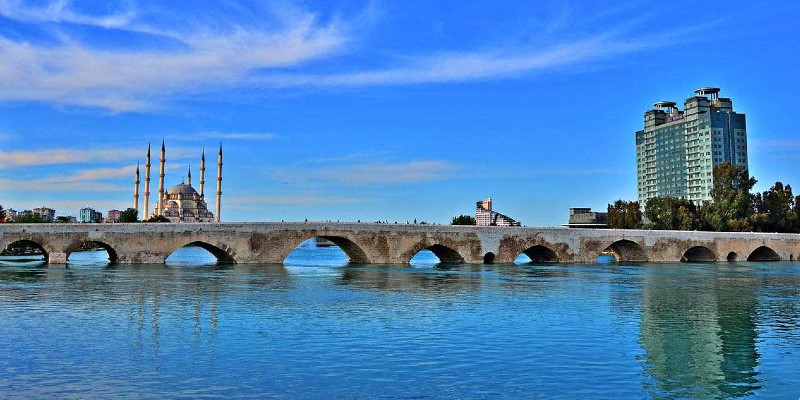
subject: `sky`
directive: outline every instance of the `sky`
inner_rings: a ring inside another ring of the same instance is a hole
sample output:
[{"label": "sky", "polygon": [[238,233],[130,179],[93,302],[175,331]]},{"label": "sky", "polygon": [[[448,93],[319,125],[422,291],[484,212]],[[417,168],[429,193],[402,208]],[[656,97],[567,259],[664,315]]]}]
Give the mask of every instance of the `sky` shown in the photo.
[{"label": "sky", "polygon": [[166,188],[182,182],[190,166],[197,187],[201,151],[207,151],[206,192],[214,193],[216,154],[221,142],[224,151],[222,221],[424,221],[447,224],[454,215],[474,214],[475,202],[492,196],[495,209],[530,226],[556,226],[567,222],[569,207],[591,207],[600,211],[616,199],[636,200],[635,131],[643,127],[643,114],[658,100],[682,102],[701,86],[717,86],[747,118],[750,173],[759,180],[756,190],[764,191],[777,181],[800,185],[800,142],[793,94],[800,89],[797,72],[800,67],[800,1],[661,2],[629,1],[346,1],[156,1],[0,0],[0,206],[21,210],[44,206],[56,209],[57,215],[75,215],[86,205],[103,212],[132,207],[134,173],[138,161],[143,166],[148,143],[155,149],[150,204],[155,204],[157,188],[157,151],[164,139],[167,150]]}]

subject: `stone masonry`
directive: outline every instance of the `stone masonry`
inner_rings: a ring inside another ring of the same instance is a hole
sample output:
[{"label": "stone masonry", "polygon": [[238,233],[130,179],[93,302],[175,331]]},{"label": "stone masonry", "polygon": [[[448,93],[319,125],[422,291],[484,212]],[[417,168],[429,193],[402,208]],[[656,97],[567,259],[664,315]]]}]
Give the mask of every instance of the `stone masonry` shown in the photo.
[{"label": "stone masonry", "polygon": [[536,262],[592,263],[601,252],[611,252],[622,262],[643,262],[781,260],[794,260],[800,252],[800,234],[734,233],[557,228],[450,226],[397,224],[330,223],[235,223],[201,224],[133,223],[129,224],[0,224],[0,249],[20,240],[43,249],[50,264],[65,264],[70,254],[86,242],[94,243],[108,250],[112,263],[162,263],[176,249],[190,244],[206,248],[223,263],[282,263],[286,256],[304,240],[314,237],[323,237],[337,244],[350,258],[352,263],[379,264],[405,264],[420,250],[429,249],[446,263],[510,263],[522,252]]}]

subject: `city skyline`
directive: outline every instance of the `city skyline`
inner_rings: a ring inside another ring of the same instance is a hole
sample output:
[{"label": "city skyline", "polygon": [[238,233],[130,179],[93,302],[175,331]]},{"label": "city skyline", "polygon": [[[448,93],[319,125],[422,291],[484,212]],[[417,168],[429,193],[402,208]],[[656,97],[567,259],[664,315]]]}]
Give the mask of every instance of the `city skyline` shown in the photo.
[{"label": "city skyline", "polygon": [[0,0],[0,187],[0,205],[19,210],[45,206],[73,216],[86,204],[102,211],[129,208],[136,164],[143,164],[148,141],[155,145],[164,137],[170,149],[165,186],[176,185],[203,145],[209,150],[222,140],[226,153],[224,221],[380,220],[448,223],[453,216],[472,213],[475,201],[492,196],[498,209],[529,226],[555,226],[567,222],[570,207],[590,207],[601,212],[614,199],[637,199],[635,135],[644,114],[656,100],[680,101],[699,86],[722,87],[740,112],[747,114],[750,173],[758,179],[757,192],[767,189],[777,180],[799,186],[800,144],[792,120],[791,97],[800,87],[792,72],[796,64],[799,4],[754,4],[730,1],[725,8],[682,1],[657,10],[644,1],[609,7],[572,2],[494,7],[488,2],[474,2],[451,10],[447,2],[364,3],[286,2],[266,7],[247,2],[224,5],[204,1],[192,10],[133,1],[110,2],[101,9],[79,1],[35,2]]}]

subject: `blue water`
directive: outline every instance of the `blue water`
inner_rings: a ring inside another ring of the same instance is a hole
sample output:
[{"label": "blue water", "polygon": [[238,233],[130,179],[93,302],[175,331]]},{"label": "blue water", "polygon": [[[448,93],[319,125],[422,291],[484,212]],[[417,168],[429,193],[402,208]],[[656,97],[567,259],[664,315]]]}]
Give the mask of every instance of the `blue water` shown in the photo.
[{"label": "blue water", "polygon": [[409,266],[349,266],[338,248],[300,247],[281,265],[214,266],[211,256],[197,248],[185,248],[162,265],[105,266],[104,252],[73,253],[68,269],[4,263],[0,268],[0,398],[374,398],[408,399],[557,398],[799,398],[800,382],[800,263],[601,265],[491,265],[437,266],[433,254],[422,254]]}]

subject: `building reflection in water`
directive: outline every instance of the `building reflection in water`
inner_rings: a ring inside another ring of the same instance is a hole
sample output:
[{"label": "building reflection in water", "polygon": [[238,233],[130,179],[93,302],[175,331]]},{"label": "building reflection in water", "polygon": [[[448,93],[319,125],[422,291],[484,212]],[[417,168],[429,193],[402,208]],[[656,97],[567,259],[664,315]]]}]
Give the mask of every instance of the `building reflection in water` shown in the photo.
[{"label": "building reflection in water", "polygon": [[756,348],[757,334],[757,281],[749,271],[737,271],[733,268],[711,265],[707,269],[693,268],[694,273],[689,280],[679,278],[687,273],[679,265],[669,265],[662,268],[647,268],[644,278],[640,342],[645,351],[645,368],[653,381],[645,387],[656,398],[691,398],[706,397],[729,398],[752,396],[760,387],[756,369],[760,358]]}]

